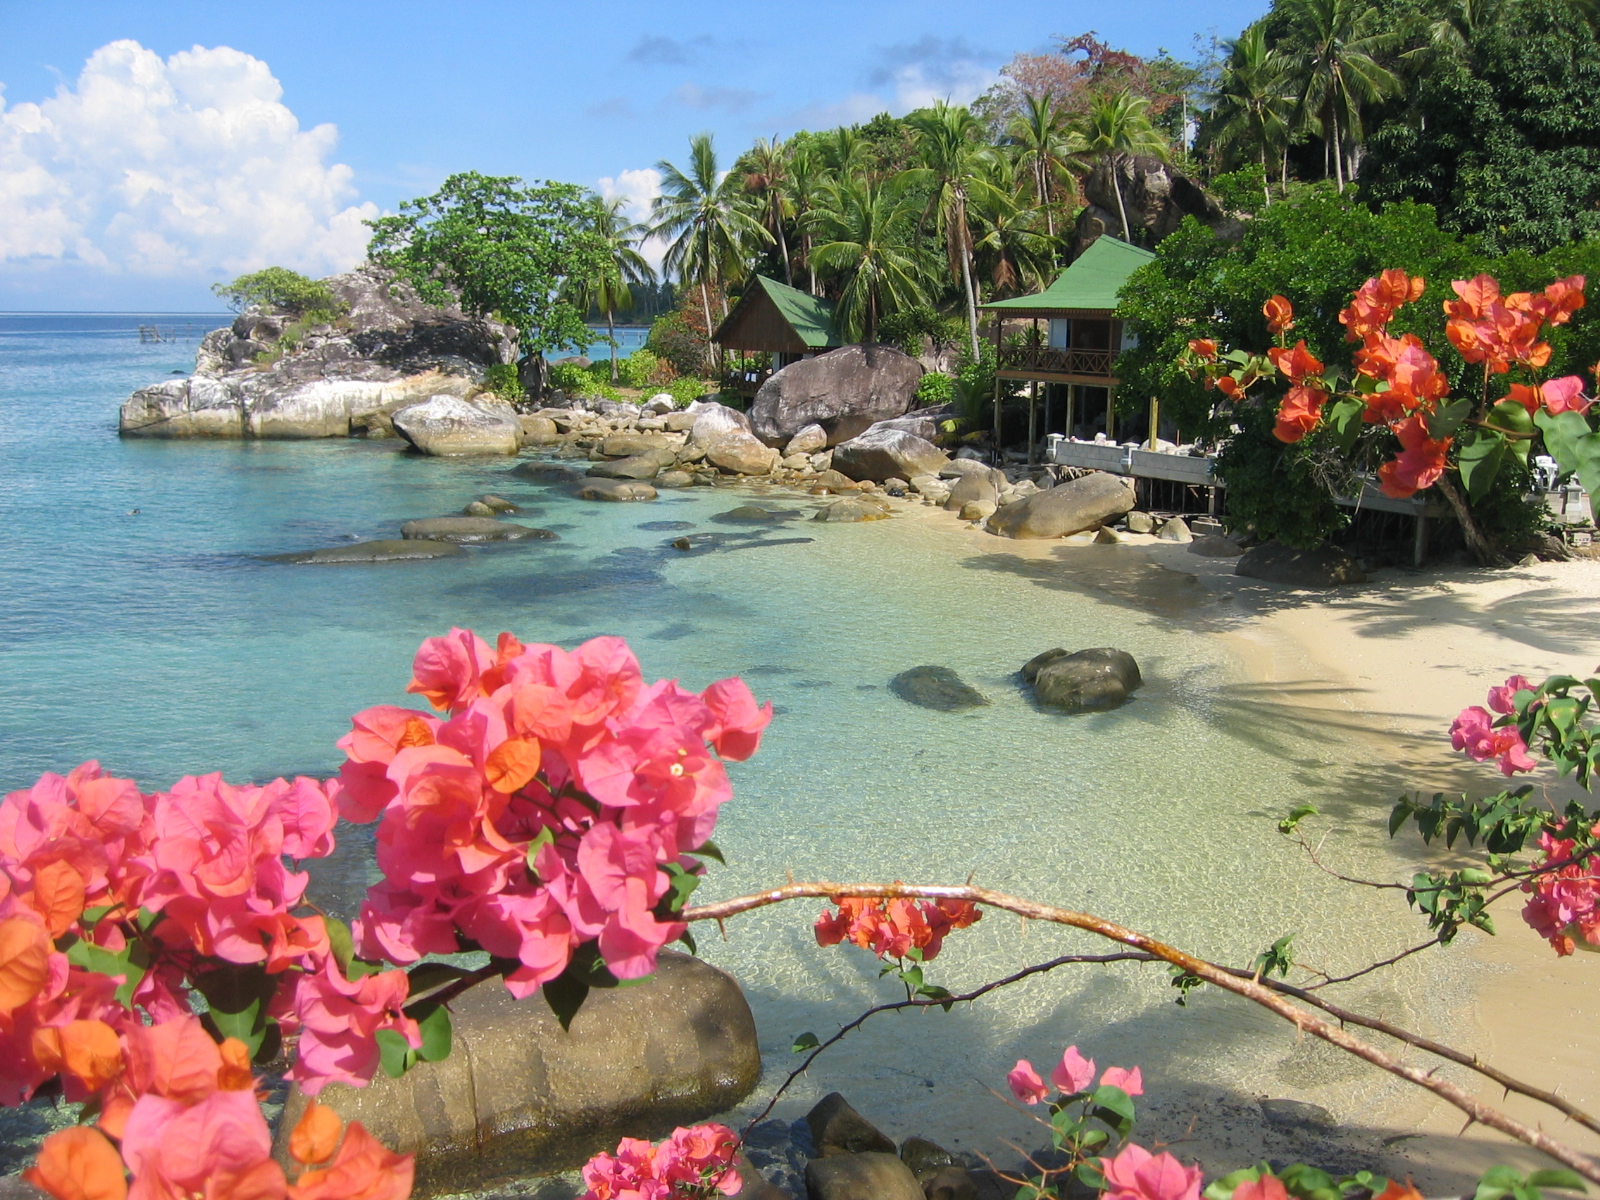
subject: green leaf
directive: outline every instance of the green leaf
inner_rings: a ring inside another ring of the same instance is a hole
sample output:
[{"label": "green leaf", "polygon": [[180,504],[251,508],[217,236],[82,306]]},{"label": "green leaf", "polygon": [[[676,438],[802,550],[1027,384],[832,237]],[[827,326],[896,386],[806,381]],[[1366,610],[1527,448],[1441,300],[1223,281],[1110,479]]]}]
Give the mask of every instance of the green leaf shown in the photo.
[{"label": "green leaf", "polygon": [[1555,1188],[1583,1192],[1587,1190],[1587,1185],[1584,1179],[1571,1170],[1561,1168],[1536,1170],[1527,1177],[1527,1184],[1539,1188]]},{"label": "green leaf", "polygon": [[[1441,406],[1424,418],[1428,436],[1435,441],[1454,436],[1470,414],[1473,402],[1469,399],[1463,399]],[[1526,416],[1526,410],[1518,403],[1516,408]]]},{"label": "green leaf", "polygon": [[376,1032],[376,1041],[379,1048],[381,1066],[385,1073],[394,1078],[400,1078],[414,1065],[418,1058],[417,1054],[402,1035],[393,1030],[383,1029]]},{"label": "green leaf", "polygon": [[1542,409],[1534,415],[1534,422],[1544,436],[1546,446],[1564,472],[1576,473],[1582,486],[1592,494],[1600,494],[1600,436],[1590,430],[1587,418],[1577,413],[1569,412],[1553,415]]},{"label": "green leaf", "polygon": [[201,1018],[219,1037],[235,1037],[248,1047],[253,1058],[259,1058],[266,1044],[268,1021],[266,1010],[281,977],[269,975],[261,966],[230,966],[201,971],[191,978],[195,988],[206,1000],[210,1010]]},{"label": "green leaf", "polygon": [[454,964],[439,962],[422,962],[413,967],[407,972],[409,981],[409,995],[418,996],[442,985],[465,977],[473,973],[467,969]]},{"label": "green leaf", "polygon": [[1365,405],[1360,399],[1347,397],[1335,401],[1324,410],[1324,418],[1332,430],[1341,452],[1348,455],[1354,446],[1362,428]]},{"label": "green leaf", "polygon": [[688,852],[689,854],[702,857],[710,858],[726,866],[726,860],[723,853],[714,841],[708,839],[699,847]]},{"label": "green leaf", "polygon": [[81,969],[113,977],[121,976],[125,981],[115,989],[116,1000],[130,1008],[132,994],[146,974],[149,963],[148,952],[142,942],[136,939],[129,941],[121,952],[112,952],[82,939],[75,939],[64,948],[68,962]]},{"label": "green leaf", "polygon": [[1256,1182],[1265,1175],[1271,1175],[1270,1169],[1264,1165],[1239,1169],[1213,1180],[1202,1192],[1203,1200],[1231,1200],[1234,1192],[1240,1184]]},{"label": "green leaf", "polygon": [[525,854],[525,861],[528,872],[535,883],[540,882],[536,867],[536,858],[541,848],[554,842],[554,836],[552,830],[547,826],[543,826],[527,846]]},{"label": "green leaf", "polygon": [[571,1022],[580,1009],[590,989],[590,985],[574,971],[571,963],[561,976],[542,984],[541,991],[564,1030],[570,1030]]},{"label": "green leaf", "polygon": [[349,979],[350,963],[354,957],[353,938],[349,925],[337,918],[325,917],[324,923],[330,945],[331,952],[342,973]]},{"label": "green leaf", "polygon": [[819,1040],[813,1032],[806,1032],[796,1038],[793,1043],[791,1052],[797,1054],[816,1049],[820,1046]]},{"label": "green leaf", "polygon": [[675,863],[661,865],[661,869],[669,876],[669,889],[657,906],[657,915],[670,916],[679,912],[686,906],[690,897],[701,881],[700,873],[690,871]]},{"label": "green leaf", "polygon": [[1482,429],[1472,429],[1460,440],[1457,466],[1470,497],[1476,502],[1486,496],[1503,463],[1507,440],[1499,433]]},{"label": "green leaf", "polygon": [[416,1052],[421,1061],[438,1061],[448,1057],[452,1049],[453,1037],[452,1021],[448,1008],[443,1004],[425,1004],[421,1008],[427,1011],[416,1016],[422,1041]]},{"label": "green leaf", "polygon": [[1288,834],[1294,831],[1301,820],[1308,816],[1319,815],[1319,811],[1314,804],[1304,803],[1293,808],[1278,824],[1279,833]]},{"label": "green leaf", "polygon": [[1101,1085],[1089,1095],[1089,1105],[1092,1115],[1117,1131],[1120,1136],[1126,1137],[1133,1127],[1135,1116],[1135,1107],[1132,1098],[1121,1089],[1110,1085]]}]

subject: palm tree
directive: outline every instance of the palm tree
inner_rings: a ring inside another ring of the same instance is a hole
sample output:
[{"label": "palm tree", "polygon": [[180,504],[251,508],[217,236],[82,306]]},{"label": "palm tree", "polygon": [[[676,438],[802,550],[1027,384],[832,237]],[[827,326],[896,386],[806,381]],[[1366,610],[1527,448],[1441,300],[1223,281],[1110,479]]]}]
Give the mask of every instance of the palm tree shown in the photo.
[{"label": "palm tree", "polygon": [[925,217],[933,215],[944,238],[951,273],[960,278],[966,304],[972,357],[979,358],[976,311],[977,299],[973,275],[971,231],[968,220],[968,206],[972,193],[990,188],[985,178],[985,166],[994,153],[983,142],[983,127],[968,108],[939,101],[931,108],[918,111],[905,118],[916,135],[916,149],[921,165],[902,172],[896,180],[903,187],[924,190],[931,195]]},{"label": "palm tree", "polygon": [[871,163],[872,150],[870,145],[861,134],[859,126],[838,126],[820,135],[818,139],[824,163],[828,169],[842,176],[864,173]]},{"label": "palm tree", "polygon": [[760,200],[763,226],[776,241],[783,264],[785,282],[792,286],[793,282],[784,227],[785,218],[792,213],[793,206],[790,195],[789,154],[787,146],[775,137],[770,140],[760,137],[742,159],[747,168],[743,181],[746,192]]},{"label": "palm tree", "polygon": [[1018,165],[1029,171],[1037,204],[1044,211],[1048,235],[1055,239],[1054,213],[1051,198],[1051,180],[1065,175],[1068,151],[1062,112],[1055,104],[1053,94],[1048,92],[1042,96],[1024,95],[1024,109],[1011,118],[1008,128],[1010,140],[1017,148]]},{"label": "palm tree", "polygon": [[596,202],[591,228],[602,240],[606,250],[606,256],[598,272],[590,278],[574,280],[576,297],[585,311],[592,306],[605,316],[610,344],[611,380],[614,385],[619,379],[616,355],[614,316],[618,310],[629,307],[633,302],[630,286],[654,282],[655,272],[635,247],[648,235],[645,226],[627,220],[621,211],[626,201],[621,197]]},{"label": "palm tree", "polygon": [[[1287,147],[1294,97],[1290,91],[1284,58],[1268,46],[1264,24],[1257,21],[1232,42],[1223,43],[1227,58],[1213,101],[1216,143],[1224,149],[1253,148],[1267,179],[1271,176],[1268,155]],[[1266,203],[1270,205],[1270,190],[1264,181]]]},{"label": "palm tree", "polygon": [[771,235],[740,203],[739,181],[733,175],[719,172],[711,133],[691,136],[689,168],[686,172],[662,159],[655,168],[662,174],[662,194],[654,200],[649,234],[671,239],[662,269],[699,288],[706,325],[708,358],[714,354],[711,338],[713,327],[709,302],[709,286],[716,285],[725,297],[725,284],[743,269],[747,246],[771,240]]},{"label": "palm tree", "polygon": [[987,272],[996,297],[1013,295],[1040,282],[1052,264],[1057,243],[1052,233],[1041,231],[1041,208],[1025,202],[1011,161],[997,157],[991,165],[990,187],[974,195],[969,206],[974,232],[973,246],[976,263]]},{"label": "palm tree", "polygon": [[1118,94],[1092,98],[1088,112],[1068,130],[1069,146],[1074,154],[1085,160],[1105,160],[1117,200],[1124,241],[1131,241],[1131,233],[1120,183],[1120,168],[1124,159],[1140,155],[1155,157],[1164,161],[1169,157],[1167,142],[1151,123],[1148,115],[1149,99],[1124,89]]},{"label": "palm tree", "polygon": [[840,287],[836,310],[842,333],[850,339],[874,340],[881,319],[898,310],[926,302],[923,283],[926,272],[915,252],[915,215],[897,184],[861,176],[838,179],[828,187],[813,217],[819,242],[811,256],[817,267],[835,275]]},{"label": "palm tree", "polygon": [[1394,37],[1381,31],[1378,10],[1361,0],[1285,0],[1284,9],[1289,19],[1288,42],[1302,48],[1293,58],[1291,69],[1297,84],[1298,114],[1309,123],[1314,120],[1324,139],[1326,157],[1331,159],[1337,186],[1342,192],[1347,176],[1346,143],[1359,144],[1362,136],[1362,108],[1402,92],[1400,80],[1377,60],[1393,46]]}]

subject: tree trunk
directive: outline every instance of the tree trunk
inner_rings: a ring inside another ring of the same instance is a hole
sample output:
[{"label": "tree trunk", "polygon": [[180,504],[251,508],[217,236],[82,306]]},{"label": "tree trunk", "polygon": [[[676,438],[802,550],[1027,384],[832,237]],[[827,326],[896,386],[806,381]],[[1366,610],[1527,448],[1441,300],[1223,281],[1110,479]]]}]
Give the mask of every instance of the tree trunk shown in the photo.
[{"label": "tree trunk", "polygon": [[612,386],[617,385],[619,378],[614,330],[614,311],[608,308],[606,314],[608,333],[610,344],[610,375]]},{"label": "tree trunk", "polygon": [[713,366],[715,359],[715,352],[712,337],[713,328],[710,313],[708,293],[703,276],[699,287],[701,288],[703,315],[706,322],[707,337],[706,365],[709,370]]},{"label": "tree trunk", "polygon": [[775,223],[778,242],[784,268],[785,283],[791,287],[793,282],[783,225],[782,208],[781,203],[775,215]]},{"label": "tree trunk", "polygon": [[1344,185],[1343,154],[1342,139],[1338,119],[1336,112],[1332,112],[1331,117],[1333,132],[1331,150],[1335,171],[1337,190],[1342,193]]},{"label": "tree trunk", "polygon": [[961,219],[957,232],[963,285],[968,312],[970,341],[974,363],[981,358],[978,342],[975,293],[972,280],[970,261],[965,236],[964,211],[959,211]]},{"label": "tree trunk", "polygon": [[1270,206],[1271,201],[1270,194],[1270,181],[1268,169],[1266,141],[1263,137],[1260,148],[1264,177],[1263,183],[1265,206]]},{"label": "tree trunk", "polygon": [[1505,563],[1504,557],[1480,530],[1467,502],[1447,472],[1438,479],[1436,485],[1449,503],[1461,526],[1469,550],[1482,566],[1499,566]]},{"label": "tree trunk", "polygon": [[1115,195],[1117,199],[1124,237],[1123,240],[1131,244],[1131,234],[1123,197],[1120,187],[1120,173],[1118,169],[1118,156],[1111,154],[1109,161]]},{"label": "tree trunk", "polygon": [[1055,230],[1053,216],[1049,201],[1048,175],[1045,164],[1041,161],[1037,170],[1040,200],[1041,205],[1044,209],[1047,221],[1047,231],[1052,243],[1052,257],[1054,254],[1054,248]]}]

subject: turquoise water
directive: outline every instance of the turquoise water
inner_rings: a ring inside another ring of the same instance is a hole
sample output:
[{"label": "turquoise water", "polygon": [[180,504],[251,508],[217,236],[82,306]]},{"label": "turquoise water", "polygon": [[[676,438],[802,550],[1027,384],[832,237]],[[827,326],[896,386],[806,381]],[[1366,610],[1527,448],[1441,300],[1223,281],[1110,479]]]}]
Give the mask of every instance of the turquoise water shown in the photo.
[{"label": "turquoise water", "polygon": [[[736,672],[779,709],[761,754],[735,771],[736,794],[717,833],[731,866],[715,869],[700,895],[727,896],[794,878],[966,880],[1097,912],[1206,954],[1242,963],[1286,931],[1316,964],[1337,971],[1419,940],[1417,925],[1309,869],[1274,832],[1269,816],[1309,797],[1344,821],[1344,866],[1393,874],[1376,822],[1392,780],[1350,768],[1343,734],[1243,685],[1216,636],[1235,620],[1185,577],[1155,569],[1131,548],[1022,551],[919,511],[864,526],[791,521],[753,534],[713,519],[745,498],[725,488],[665,494],[655,505],[586,504],[517,480],[502,461],[440,461],[400,453],[393,442],[238,443],[119,440],[115,408],[131,389],[190,366],[193,344],[139,345],[129,325],[74,328],[0,322],[0,788],[94,757],[150,788],[216,768],[236,780],[335,770],[349,713],[378,702],[400,703],[417,642],[454,624],[570,645],[603,632],[627,636],[650,676],[677,676],[694,688]],[[965,1012],[882,1019],[814,1070],[785,1112],[838,1088],[897,1134],[916,1131],[964,1145],[1016,1121],[989,1093],[1020,1054],[1042,1063],[1072,1040],[1105,1062],[1142,1063],[1152,1096],[1216,1089],[1305,1096],[1347,1113],[1379,1094],[1371,1080],[1222,996],[1199,996],[1178,1010],[1162,970],[1071,968]],[[740,977],[757,1011],[772,1086],[799,1032],[825,1034],[886,991],[866,954],[814,948],[810,905],[768,911],[701,933],[702,952]],[[260,556],[395,534],[401,520],[450,513],[487,490],[528,506],[523,519],[559,531],[561,542],[476,549],[462,559],[362,567],[288,567]],[[1036,710],[1013,676],[1026,658],[1054,646],[1121,645],[1139,658],[1150,685],[1122,711],[1073,719]],[[958,988],[1091,942],[996,916],[952,939],[929,975]],[[1419,962],[1353,996],[1429,1028],[1443,1021],[1462,993],[1434,964]],[[886,690],[896,672],[924,663],[949,665],[993,700],[988,707],[953,715],[911,707]],[[335,907],[349,907],[362,868],[355,836],[345,866],[321,883]],[[725,535],[715,550],[687,555],[668,547],[678,524]],[[808,514],[812,498],[771,493],[772,506]]]}]

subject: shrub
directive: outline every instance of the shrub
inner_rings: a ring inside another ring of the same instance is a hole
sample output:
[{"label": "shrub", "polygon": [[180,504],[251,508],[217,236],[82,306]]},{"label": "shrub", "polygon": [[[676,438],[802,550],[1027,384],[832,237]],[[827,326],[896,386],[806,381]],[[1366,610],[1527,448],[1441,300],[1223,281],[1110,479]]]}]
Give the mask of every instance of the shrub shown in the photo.
[{"label": "shrub", "polygon": [[641,347],[618,363],[619,376],[623,384],[631,388],[643,389],[650,386],[661,361],[655,353],[647,348]]},{"label": "shrub", "polygon": [[213,284],[211,291],[237,312],[256,307],[308,317],[321,316],[311,324],[330,323],[340,314],[341,306],[325,284],[282,267],[269,267],[259,271],[239,276],[229,283]]},{"label": "shrub", "polygon": [[548,378],[550,386],[568,393],[578,395],[588,394],[593,385],[593,381],[586,369],[573,362],[560,362],[549,365]]},{"label": "shrub", "polygon": [[681,376],[668,383],[664,390],[672,395],[676,407],[682,409],[712,389],[715,385],[695,376]]},{"label": "shrub", "polygon": [[707,349],[703,334],[692,327],[682,311],[678,310],[661,316],[652,324],[646,345],[658,358],[669,363],[680,376],[699,376],[706,368]]},{"label": "shrub", "polygon": [[937,372],[931,372],[924,375],[919,382],[915,394],[915,406],[920,408],[941,405],[951,401],[955,395],[956,380],[948,375]]},{"label": "shrub", "polygon": [[526,393],[521,381],[518,366],[513,363],[491,365],[486,369],[484,383],[485,389],[512,403],[525,399]]}]

